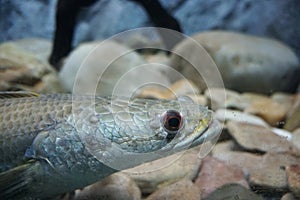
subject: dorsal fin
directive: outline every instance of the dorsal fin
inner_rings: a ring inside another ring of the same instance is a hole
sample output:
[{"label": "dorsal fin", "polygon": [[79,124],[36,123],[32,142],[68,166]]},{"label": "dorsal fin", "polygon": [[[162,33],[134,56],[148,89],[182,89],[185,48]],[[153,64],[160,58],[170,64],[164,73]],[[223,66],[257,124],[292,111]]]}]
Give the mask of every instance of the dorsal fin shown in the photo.
[{"label": "dorsal fin", "polygon": [[31,97],[37,97],[40,95],[38,94],[33,92],[27,91],[0,91],[0,99],[12,98],[16,98]]}]

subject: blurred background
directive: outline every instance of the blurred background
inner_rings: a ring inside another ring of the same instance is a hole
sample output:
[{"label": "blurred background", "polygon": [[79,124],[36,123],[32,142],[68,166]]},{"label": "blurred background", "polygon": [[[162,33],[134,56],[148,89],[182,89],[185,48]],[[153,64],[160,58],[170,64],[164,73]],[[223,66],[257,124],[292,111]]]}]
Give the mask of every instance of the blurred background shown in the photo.
[{"label": "blurred background", "polygon": [[[218,0],[159,0],[163,5],[180,23],[184,33],[188,35],[203,31],[216,29],[231,30],[247,33],[260,36],[265,36],[277,39],[284,42],[292,48],[300,59],[300,4],[299,0],[228,0],[224,1]],[[129,0],[102,0],[83,10],[80,15],[75,38],[75,45],[81,42],[107,38],[117,33],[134,28],[148,26],[152,26],[151,22],[147,15],[141,6]],[[0,0],[0,42],[25,38],[37,37],[49,39],[53,38],[56,0]]]}]

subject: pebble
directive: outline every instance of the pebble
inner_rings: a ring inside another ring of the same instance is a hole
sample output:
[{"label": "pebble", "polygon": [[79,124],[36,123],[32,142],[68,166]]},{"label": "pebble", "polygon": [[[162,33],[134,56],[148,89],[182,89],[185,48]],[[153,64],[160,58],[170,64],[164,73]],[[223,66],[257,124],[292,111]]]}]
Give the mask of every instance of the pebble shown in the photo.
[{"label": "pebble", "polygon": [[220,121],[224,121],[222,122],[229,121],[233,121],[250,124],[262,126],[267,127],[269,127],[269,124],[259,117],[250,114],[235,110],[227,109],[218,109],[214,114],[214,116]]},{"label": "pebble", "polygon": [[[182,96],[190,96],[194,98],[195,100],[199,101],[199,99],[196,98],[200,95],[198,95],[200,92],[198,88],[190,81],[185,79],[181,79],[172,84],[170,87],[166,88],[160,87],[162,86],[151,86],[144,89],[140,92],[139,97],[142,98],[148,98],[167,99],[175,99]],[[200,101],[200,103],[205,103],[201,98]]]},{"label": "pebble", "polygon": [[120,200],[118,199],[127,200],[140,200],[141,198],[141,191],[133,180],[125,174],[123,173],[116,173],[101,181],[86,187],[82,190],[76,190],[75,193],[74,200],[82,200],[91,199],[95,200],[99,199],[99,200],[103,199],[108,200]]},{"label": "pebble", "polygon": [[201,160],[198,155],[201,147],[199,146],[188,150],[184,152],[180,152],[176,154],[157,160],[143,164],[142,165],[123,171],[126,173],[138,184],[141,189],[143,194],[149,194],[162,187],[173,183],[183,178],[187,179],[192,180],[197,176],[198,171],[201,164]]},{"label": "pebble", "polygon": [[286,93],[280,92],[276,92],[271,95],[271,99],[276,102],[284,106],[286,111],[290,111],[291,109],[295,98],[294,95]]},{"label": "pebble", "polygon": [[201,167],[200,172],[198,176],[195,180],[195,183],[201,192],[201,198],[205,198],[211,193],[218,188],[226,184],[231,183],[237,183],[249,189],[249,185],[245,179],[243,172],[241,168],[235,165],[229,165],[225,163],[225,162],[213,157],[207,157],[203,159],[203,163]]},{"label": "pebble", "polygon": [[230,134],[232,135],[239,145],[247,150],[251,151],[272,152],[291,152],[295,151],[295,147],[289,142],[284,138],[274,133],[268,128],[261,126],[244,123],[233,121],[229,121],[226,125],[228,129]]},{"label": "pebble", "polygon": [[245,110],[245,112],[249,113],[254,114],[260,117],[266,121],[271,125],[274,126],[278,126],[284,119],[287,113],[287,111],[285,107],[281,104],[269,98],[262,98],[259,100],[252,101],[252,102]]},{"label": "pebble", "polygon": [[300,163],[296,164],[298,165],[291,165],[286,167],[287,178],[289,187],[290,189],[296,197],[300,198],[300,165],[299,165]]},{"label": "pebble", "polygon": [[300,93],[298,93],[295,98],[294,104],[293,105],[288,114],[284,128],[290,131],[292,131],[298,128],[300,128]]},{"label": "pebble", "polygon": [[206,90],[205,91],[205,96],[210,100],[210,104],[211,106],[214,110],[224,108],[235,108],[241,110],[242,110],[246,107],[245,106],[241,100],[240,95],[239,93],[228,89],[220,88],[210,88]]},{"label": "pebble", "polygon": [[183,179],[170,185],[159,189],[146,198],[146,200],[161,200],[165,199],[180,200],[186,199],[191,200],[200,200],[201,196],[197,186],[195,186],[193,182],[187,179]]},{"label": "pebble", "polygon": [[[64,91],[60,85],[57,73],[44,59],[26,49],[25,47],[14,42],[9,42],[0,44],[0,64],[1,68],[0,75],[0,91],[11,90],[24,90],[33,91],[38,93],[49,92],[62,92]],[[30,44],[35,46],[35,43]],[[48,75],[48,78],[44,77]]]}]

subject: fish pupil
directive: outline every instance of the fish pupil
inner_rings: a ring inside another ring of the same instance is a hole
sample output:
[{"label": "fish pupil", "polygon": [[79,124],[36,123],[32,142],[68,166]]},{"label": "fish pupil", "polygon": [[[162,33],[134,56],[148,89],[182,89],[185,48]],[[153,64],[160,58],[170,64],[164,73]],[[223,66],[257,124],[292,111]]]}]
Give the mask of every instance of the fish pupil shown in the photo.
[{"label": "fish pupil", "polygon": [[173,139],[176,135],[182,126],[182,118],[181,114],[177,111],[173,110],[168,110],[163,116],[163,125],[166,132],[168,133],[167,138],[169,141]]},{"label": "fish pupil", "polygon": [[179,128],[180,122],[178,118],[174,117],[173,117],[169,119],[168,122],[169,127],[174,130],[178,130]]}]

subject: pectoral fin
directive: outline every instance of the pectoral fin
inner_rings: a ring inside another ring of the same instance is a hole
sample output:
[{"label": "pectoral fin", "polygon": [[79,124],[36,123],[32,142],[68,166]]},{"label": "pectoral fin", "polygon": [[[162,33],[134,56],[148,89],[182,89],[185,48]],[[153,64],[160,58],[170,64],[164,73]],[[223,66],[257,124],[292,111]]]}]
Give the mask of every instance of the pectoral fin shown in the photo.
[{"label": "pectoral fin", "polygon": [[19,199],[25,196],[29,196],[28,195],[32,189],[31,187],[35,184],[38,184],[39,180],[37,180],[38,174],[41,173],[42,168],[40,162],[35,160],[31,160],[27,162],[27,163],[4,172],[0,173],[0,199]]}]

